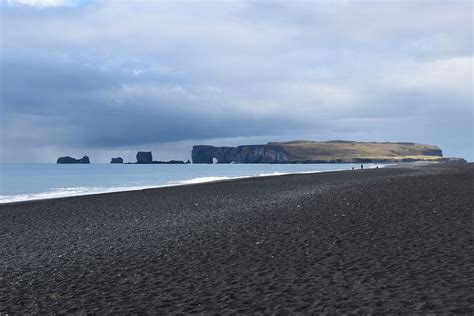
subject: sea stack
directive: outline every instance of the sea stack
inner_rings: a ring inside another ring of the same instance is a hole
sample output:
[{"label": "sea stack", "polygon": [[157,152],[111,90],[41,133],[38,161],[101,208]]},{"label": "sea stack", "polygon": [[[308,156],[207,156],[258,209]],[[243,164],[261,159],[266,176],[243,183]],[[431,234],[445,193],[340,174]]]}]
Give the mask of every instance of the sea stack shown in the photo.
[{"label": "sea stack", "polygon": [[136,156],[137,164],[148,164],[153,163],[152,152],[138,152]]},{"label": "sea stack", "polygon": [[123,162],[123,158],[119,157],[115,157],[117,158],[112,158],[110,163],[113,164],[123,164],[124,160]]},{"label": "sea stack", "polygon": [[57,164],[90,164],[90,161],[88,156],[84,156],[80,159],[76,159],[69,156],[64,156],[66,157],[59,157],[57,160]]}]

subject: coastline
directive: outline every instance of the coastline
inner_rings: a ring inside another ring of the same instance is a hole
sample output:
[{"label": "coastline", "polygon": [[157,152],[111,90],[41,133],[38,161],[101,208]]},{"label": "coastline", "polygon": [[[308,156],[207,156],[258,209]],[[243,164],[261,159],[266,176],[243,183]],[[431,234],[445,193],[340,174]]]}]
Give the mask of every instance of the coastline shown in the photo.
[{"label": "coastline", "polygon": [[[137,185],[109,187],[70,187],[60,188],[56,191],[50,191],[37,193],[19,194],[10,196],[6,195],[4,196],[0,195],[0,205],[4,204],[28,202],[29,201],[36,201],[48,199],[68,198],[69,197],[90,195],[105,194],[121,192],[131,192],[150,189],[155,189],[178,186],[236,180],[242,179],[295,174],[309,174],[325,172],[335,172],[344,171],[348,169],[332,169],[334,170],[312,171],[290,172],[283,172],[263,173],[256,175],[232,176],[211,176],[172,181],[166,184],[154,185],[145,185],[137,186]],[[365,169],[381,168],[395,166],[396,164],[376,164],[372,165],[368,165]]]},{"label": "coastline", "polygon": [[459,165],[434,165],[263,177],[143,190],[33,201],[0,205],[0,256],[4,259],[0,268],[0,313],[192,313],[259,313],[285,312],[290,313],[473,313],[472,288],[472,214],[474,178],[474,163]]}]

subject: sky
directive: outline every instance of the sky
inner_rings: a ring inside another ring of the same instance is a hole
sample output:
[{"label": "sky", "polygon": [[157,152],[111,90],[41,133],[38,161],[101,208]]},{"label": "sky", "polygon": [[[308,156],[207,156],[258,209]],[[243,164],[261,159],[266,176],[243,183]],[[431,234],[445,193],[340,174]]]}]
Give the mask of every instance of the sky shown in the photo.
[{"label": "sky", "polygon": [[272,141],[311,140],[401,141],[438,145],[446,155],[474,160],[474,110],[473,1],[186,1],[0,0],[0,60],[1,162],[54,162],[58,156],[89,156],[92,162],[109,162],[111,157],[121,156],[127,161],[134,161],[137,150],[152,150],[155,160],[189,159],[193,144],[227,145],[260,144]]}]

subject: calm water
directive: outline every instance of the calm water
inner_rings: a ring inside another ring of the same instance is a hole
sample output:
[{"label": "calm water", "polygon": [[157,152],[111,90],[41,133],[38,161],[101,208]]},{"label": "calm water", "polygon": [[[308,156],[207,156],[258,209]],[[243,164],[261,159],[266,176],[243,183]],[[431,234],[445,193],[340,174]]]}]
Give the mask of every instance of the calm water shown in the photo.
[{"label": "calm water", "polygon": [[[360,164],[217,164],[213,165],[201,164],[175,165],[148,165],[92,164],[88,165],[76,164],[67,165],[49,164],[0,164],[0,203],[39,199],[131,190],[173,185],[196,183],[243,177],[329,171],[344,170],[353,168],[360,168]],[[365,168],[375,167],[375,164],[365,164]]]}]

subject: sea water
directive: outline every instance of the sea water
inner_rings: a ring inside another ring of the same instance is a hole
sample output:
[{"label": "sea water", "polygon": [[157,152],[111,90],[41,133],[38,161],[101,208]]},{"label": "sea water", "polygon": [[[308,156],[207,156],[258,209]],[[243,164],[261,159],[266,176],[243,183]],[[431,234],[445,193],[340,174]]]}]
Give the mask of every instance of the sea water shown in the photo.
[{"label": "sea water", "polygon": [[[331,171],[359,169],[361,164],[191,164],[169,165],[107,164],[0,164],[0,203],[52,198],[143,189],[177,185],[200,183],[238,178],[301,173],[307,173]],[[365,169],[384,165],[364,164]]]}]

